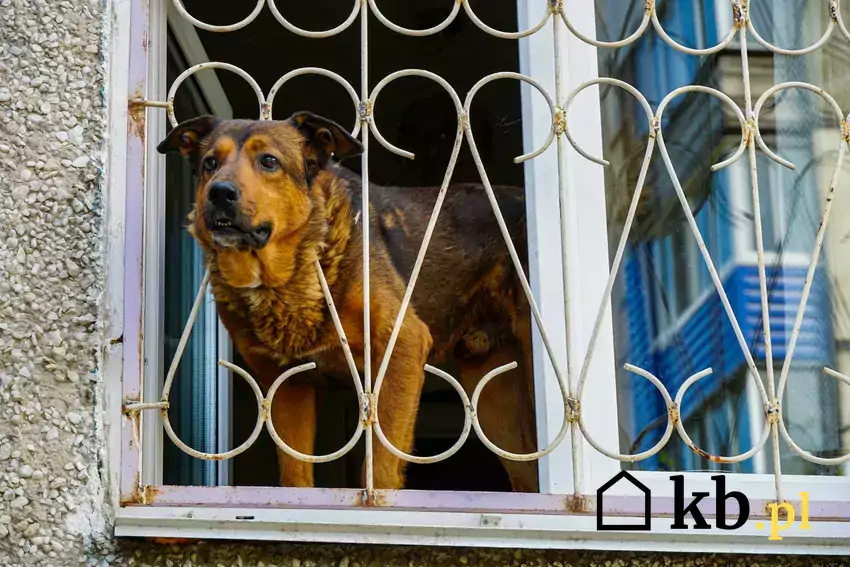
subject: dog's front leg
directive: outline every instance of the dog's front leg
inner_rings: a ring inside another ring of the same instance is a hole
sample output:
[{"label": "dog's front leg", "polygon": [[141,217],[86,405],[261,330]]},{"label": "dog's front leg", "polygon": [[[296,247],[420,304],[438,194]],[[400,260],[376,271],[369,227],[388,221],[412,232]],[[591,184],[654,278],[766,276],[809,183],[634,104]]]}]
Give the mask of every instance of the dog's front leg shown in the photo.
[{"label": "dog's front leg", "polygon": [[[316,424],[316,392],[314,386],[290,380],[282,384],[275,393],[270,410],[271,421],[277,434],[288,445],[301,453],[310,454],[314,452]],[[280,486],[300,487],[310,487],[314,486],[313,464],[298,460],[291,457],[276,446],[279,466],[279,478]],[[237,348],[244,347],[239,351],[247,353],[243,356],[256,375],[262,387],[266,391],[284,370],[276,361],[253,352],[245,344],[237,342]],[[241,338],[238,334],[234,336],[237,341]]]},{"label": "dog's front leg", "polygon": [[[316,391],[313,385],[289,383],[285,382],[275,394],[271,409],[271,419],[276,431],[286,444],[302,453],[310,455],[314,454],[316,423]],[[295,459],[277,447],[280,479],[280,486],[297,487],[314,487],[313,464]]]},{"label": "dog's front leg", "polygon": [[[383,433],[396,448],[408,454],[412,453],[417,415],[424,379],[424,368],[433,342],[427,327],[414,313],[408,313],[391,358],[378,400],[378,416]],[[406,462],[389,452],[375,435],[373,441],[373,455],[374,487],[381,489],[400,489],[404,487]],[[384,354],[384,341],[377,341],[374,354],[377,369]],[[364,483],[365,487],[365,466],[364,462]]]},{"label": "dog's front leg", "polygon": [[[270,410],[272,423],[278,435],[291,447],[302,453],[313,454],[315,442],[316,418],[316,394],[314,386],[297,382],[291,379],[282,384],[275,394]],[[258,341],[244,315],[219,305],[219,315],[229,332],[237,351],[242,354],[265,393],[285,369],[279,362],[261,353],[262,346]],[[277,447],[280,486],[309,487],[314,486],[313,465],[293,458]],[[254,419],[253,414],[249,419]]]}]

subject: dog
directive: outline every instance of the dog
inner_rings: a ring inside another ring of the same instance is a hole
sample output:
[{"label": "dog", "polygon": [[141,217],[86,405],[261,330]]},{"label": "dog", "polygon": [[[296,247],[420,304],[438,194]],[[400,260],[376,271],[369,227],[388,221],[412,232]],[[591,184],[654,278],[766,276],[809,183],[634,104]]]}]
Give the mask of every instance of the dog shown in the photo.
[{"label": "dog", "polygon": [[[337,123],[308,112],[300,112],[283,121],[221,120],[211,116],[196,117],[175,127],[158,146],[159,153],[178,152],[190,163],[198,178],[195,208],[190,212],[188,229],[203,251],[218,312],[238,351],[266,390],[288,366],[314,360],[321,375],[351,377],[314,262],[320,263],[356,363],[362,373],[364,354],[362,229],[367,221],[370,227],[371,367],[376,370],[382,361],[439,188],[370,187],[369,219],[361,218],[362,179],[338,162],[362,154],[363,145]],[[536,451],[531,358],[530,309],[482,184],[450,185],[433,238],[394,348],[376,409],[382,429],[391,444],[409,454],[413,451],[416,418],[425,376],[424,365],[455,360],[463,387],[470,395],[484,374],[498,366],[517,360],[520,368],[494,379],[483,391],[477,412],[487,438],[508,451],[526,453]],[[275,396],[270,410],[273,426],[285,442],[302,453],[313,454],[316,426],[316,382],[302,374],[286,381]],[[496,196],[523,265],[527,264],[524,193],[521,188],[495,187]],[[374,488],[403,489],[406,464],[375,439],[373,446]],[[281,486],[313,487],[313,467],[277,449]],[[537,492],[536,463],[501,459],[515,492]]]}]

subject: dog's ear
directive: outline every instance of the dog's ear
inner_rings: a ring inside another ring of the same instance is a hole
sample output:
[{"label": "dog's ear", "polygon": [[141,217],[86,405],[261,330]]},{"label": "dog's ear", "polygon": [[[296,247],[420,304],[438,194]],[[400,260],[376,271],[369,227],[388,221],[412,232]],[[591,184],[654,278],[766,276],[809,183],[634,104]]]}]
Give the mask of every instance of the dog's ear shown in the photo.
[{"label": "dog's ear", "polygon": [[357,156],[363,153],[363,147],[361,143],[337,123],[309,112],[297,112],[291,116],[289,120],[303,135],[310,150],[305,155],[310,175],[314,175],[324,168],[333,154],[338,160]]},{"label": "dog's ear", "polygon": [[200,151],[209,135],[222,120],[213,116],[205,115],[184,122],[175,127],[157,147],[157,151],[162,154],[177,151],[195,167]]}]

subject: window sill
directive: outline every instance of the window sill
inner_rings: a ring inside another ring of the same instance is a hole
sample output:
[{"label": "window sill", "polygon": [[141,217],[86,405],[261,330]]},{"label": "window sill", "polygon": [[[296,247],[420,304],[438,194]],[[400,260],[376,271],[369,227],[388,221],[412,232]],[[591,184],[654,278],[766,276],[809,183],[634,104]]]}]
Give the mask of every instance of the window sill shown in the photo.
[{"label": "window sill", "polygon": [[715,528],[701,533],[670,530],[670,519],[662,517],[652,519],[652,531],[598,531],[594,515],[518,514],[497,514],[462,512],[418,512],[368,509],[329,510],[233,508],[162,507],[123,507],[116,517],[115,532],[116,537],[134,537],[342,543],[545,549],[578,549],[619,551],[845,555],[850,552],[847,522],[812,522],[812,531],[806,532],[792,529],[782,533],[783,541],[769,541],[767,531],[757,529],[755,519],[733,533]]}]

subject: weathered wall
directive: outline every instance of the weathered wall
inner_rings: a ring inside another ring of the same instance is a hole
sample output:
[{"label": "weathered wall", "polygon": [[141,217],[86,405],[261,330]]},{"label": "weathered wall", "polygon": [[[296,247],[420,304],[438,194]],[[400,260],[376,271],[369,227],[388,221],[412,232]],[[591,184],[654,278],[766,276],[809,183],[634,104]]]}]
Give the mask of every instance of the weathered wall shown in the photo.
[{"label": "weathered wall", "polygon": [[95,413],[99,377],[100,311],[103,276],[101,161],[104,126],[101,51],[103,5],[97,0],[0,0],[0,259],[0,495],[0,561],[10,565],[67,564],[81,557],[92,534],[105,533]]},{"label": "weathered wall", "polygon": [[106,255],[104,169],[108,132],[103,91],[108,87],[101,52],[110,44],[107,0],[0,0],[0,565],[173,565],[317,567],[321,566],[492,565],[784,565],[837,565],[837,560],[762,558],[643,556],[622,554],[278,545],[197,544],[179,547],[110,540],[104,433],[100,424],[104,398],[101,353],[105,345],[105,261]]}]

